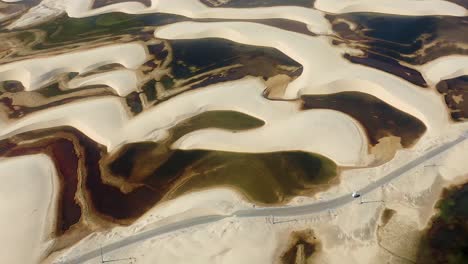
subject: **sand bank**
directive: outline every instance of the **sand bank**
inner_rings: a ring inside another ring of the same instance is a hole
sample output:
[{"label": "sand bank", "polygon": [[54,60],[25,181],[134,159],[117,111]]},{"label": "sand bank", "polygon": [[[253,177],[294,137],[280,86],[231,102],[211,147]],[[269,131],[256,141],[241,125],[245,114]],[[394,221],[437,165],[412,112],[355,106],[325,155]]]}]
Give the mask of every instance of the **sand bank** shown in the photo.
[{"label": "sand bank", "polygon": [[53,164],[46,155],[34,155],[15,158],[9,158],[0,160],[0,179],[2,183],[0,186],[0,212],[1,216],[0,221],[0,262],[5,263],[17,264],[30,263],[38,263],[47,247],[50,234],[55,228],[55,222],[56,194],[58,181]]}]

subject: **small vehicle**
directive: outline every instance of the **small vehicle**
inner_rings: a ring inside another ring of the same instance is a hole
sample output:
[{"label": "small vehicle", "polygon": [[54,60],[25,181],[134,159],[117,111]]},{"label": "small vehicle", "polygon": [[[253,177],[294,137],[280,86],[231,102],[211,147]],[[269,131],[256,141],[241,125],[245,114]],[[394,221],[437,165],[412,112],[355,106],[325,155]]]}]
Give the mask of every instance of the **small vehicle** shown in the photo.
[{"label": "small vehicle", "polygon": [[353,198],[357,198],[361,196],[362,195],[357,192],[353,192],[352,195]]}]

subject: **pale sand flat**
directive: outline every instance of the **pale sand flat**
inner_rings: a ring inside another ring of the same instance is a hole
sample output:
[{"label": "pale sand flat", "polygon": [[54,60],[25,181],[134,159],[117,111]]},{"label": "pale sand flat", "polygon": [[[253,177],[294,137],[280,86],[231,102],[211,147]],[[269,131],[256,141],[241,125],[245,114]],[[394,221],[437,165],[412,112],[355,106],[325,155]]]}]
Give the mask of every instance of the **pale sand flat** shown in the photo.
[{"label": "pale sand flat", "polygon": [[0,245],[0,262],[13,264],[38,263],[49,242],[50,232],[54,231],[57,200],[58,181],[53,163],[47,156],[42,155],[32,155],[13,158],[0,159],[0,180],[3,182],[0,185]]}]

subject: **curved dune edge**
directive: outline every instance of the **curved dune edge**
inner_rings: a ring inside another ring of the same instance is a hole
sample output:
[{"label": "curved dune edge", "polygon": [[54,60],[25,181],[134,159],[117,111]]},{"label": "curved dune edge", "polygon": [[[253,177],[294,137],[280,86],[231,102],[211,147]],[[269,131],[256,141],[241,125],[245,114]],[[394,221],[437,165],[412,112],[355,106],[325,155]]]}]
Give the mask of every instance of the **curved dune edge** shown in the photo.
[{"label": "curved dune edge", "polygon": [[442,57],[417,67],[424,77],[431,85],[435,85],[442,80],[454,78],[464,75],[468,75],[468,56],[456,55],[448,56]]},{"label": "curved dune edge", "polygon": [[465,8],[456,4],[447,1],[439,0],[316,0],[315,4],[315,8],[326,12],[335,13],[366,12],[373,12],[390,14],[412,16],[425,16],[434,15],[457,16],[466,16],[467,12]]},{"label": "curved dune edge", "polygon": [[[103,65],[114,63],[118,63],[123,65],[129,69],[135,70],[147,60],[148,54],[145,46],[137,42],[133,43],[110,45],[87,50],[74,52],[52,56],[22,60],[0,65],[0,81],[13,80],[21,81],[26,91],[32,91],[37,89],[51,81],[50,73],[57,75],[61,73],[77,72],[81,73]],[[131,74],[126,74],[115,72],[110,76],[103,76],[102,78],[110,79],[112,85],[123,81],[123,84],[134,83],[135,79]],[[123,87],[116,86],[116,91],[124,94],[128,91],[122,91]],[[99,82],[100,85],[106,82]],[[99,78],[95,76],[90,78]]]},{"label": "curved dune edge", "polygon": [[124,97],[133,92],[137,90],[137,85],[139,81],[137,73],[134,71],[125,69],[123,70],[113,70],[113,71],[96,74],[86,77],[80,77],[72,79],[68,84],[70,89],[75,89],[87,85],[96,85],[103,84],[108,86],[115,90],[118,95]]},{"label": "curved dune edge", "polygon": [[66,12],[71,17],[87,17],[105,13],[116,12],[122,12],[132,14],[157,13],[166,13],[185,16],[192,18],[208,18],[231,19],[256,19],[279,18],[292,20],[304,23],[308,25],[309,30],[315,33],[330,33],[330,25],[321,12],[312,9],[296,7],[266,7],[251,9],[221,8],[210,8],[204,5],[197,0],[162,0],[164,1],[152,0],[152,7],[147,7],[140,3],[134,2],[119,3],[110,5],[95,9],[89,9],[93,0],[85,0],[83,1],[70,1],[66,6]]},{"label": "curved dune edge", "polygon": [[46,155],[40,154],[38,155],[30,155],[14,158],[8,158],[0,159],[0,178],[2,182],[0,189],[0,213],[1,217],[0,224],[0,262],[5,263],[38,263],[51,244],[50,235],[55,229],[55,223],[54,221],[57,209],[58,180],[54,165]]},{"label": "curved dune edge", "polygon": [[224,38],[244,44],[274,47],[278,49],[303,65],[303,74],[288,85],[283,99],[293,99],[302,94],[325,94],[346,91],[361,91],[375,96],[395,107],[416,117],[424,122],[428,128],[429,133],[438,133],[447,126],[449,122],[443,104],[437,94],[429,90],[425,90],[394,76],[384,72],[367,67],[350,63],[341,56],[345,51],[341,48],[331,46],[325,38],[313,38],[254,23],[238,22],[217,22],[211,23],[181,22],[162,27],[155,31],[155,35],[160,38],[171,39],[192,39],[208,37]]},{"label": "curved dune edge", "polygon": [[[256,19],[279,18],[292,20],[305,23],[311,32],[327,34],[331,32],[330,27],[321,11],[332,13],[367,12],[372,12],[410,16],[426,16],[430,15],[453,16],[467,16],[466,9],[454,3],[440,0],[426,0],[422,1],[412,0],[379,0],[378,2],[371,0],[319,0],[315,2],[315,9],[291,6],[261,7],[252,9],[238,8],[211,8],[204,5],[197,0],[151,0],[151,6],[147,7],[141,3],[132,1],[107,5],[96,9],[91,9],[93,0],[83,0],[79,1],[69,0],[44,0],[7,27],[9,28],[21,27],[51,19],[65,11],[70,17],[87,17],[110,12],[120,12],[132,14],[155,13],[167,13],[185,16],[192,18],[247,19]],[[7,0],[12,3],[21,2],[21,0]]]}]

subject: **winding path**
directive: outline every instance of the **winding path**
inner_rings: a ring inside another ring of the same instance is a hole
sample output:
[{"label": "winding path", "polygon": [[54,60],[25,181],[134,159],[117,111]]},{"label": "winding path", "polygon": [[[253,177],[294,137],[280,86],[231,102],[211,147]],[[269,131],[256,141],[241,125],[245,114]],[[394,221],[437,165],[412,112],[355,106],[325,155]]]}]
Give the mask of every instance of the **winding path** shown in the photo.
[{"label": "winding path", "polygon": [[[121,240],[102,247],[102,253],[110,252],[137,242],[168,233],[204,224],[216,222],[229,217],[238,217],[242,218],[251,217],[260,217],[271,216],[286,217],[310,214],[316,213],[343,206],[353,201],[355,199],[349,194],[331,200],[299,206],[271,207],[239,210],[229,215],[208,215],[185,220],[148,230],[125,238]],[[454,140],[437,147],[431,150],[419,157],[393,171],[376,181],[357,191],[362,195],[369,193],[383,185],[401,176],[406,172],[462,142],[468,138],[468,130],[455,140]],[[89,252],[58,263],[71,264],[84,262],[100,256],[101,254],[101,249],[97,249]]]}]

